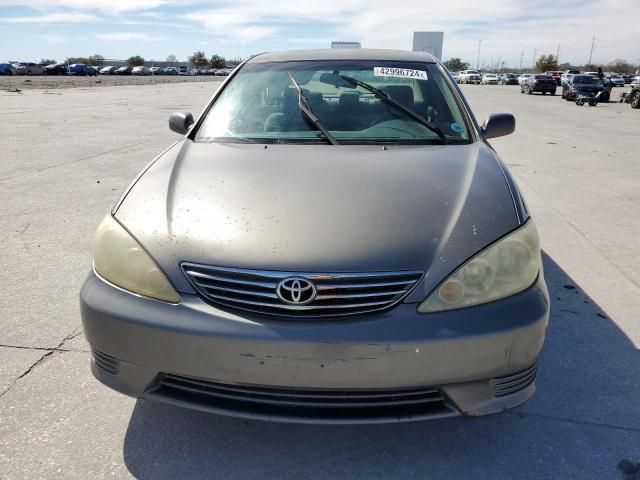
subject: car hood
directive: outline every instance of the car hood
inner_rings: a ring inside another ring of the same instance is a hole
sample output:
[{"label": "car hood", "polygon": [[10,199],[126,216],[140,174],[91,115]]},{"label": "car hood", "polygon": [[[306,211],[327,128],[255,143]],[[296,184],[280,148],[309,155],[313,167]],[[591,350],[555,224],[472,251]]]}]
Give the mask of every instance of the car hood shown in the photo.
[{"label": "car hood", "polygon": [[126,194],[115,212],[116,217],[152,255],[181,292],[194,292],[179,268],[182,261],[229,267],[317,273],[422,270],[429,273],[419,289],[429,291],[472,255],[519,225],[512,196],[500,163],[492,149],[483,143],[443,146],[387,146],[272,145],[196,143],[186,139],[177,143],[157,159],[138,179]]}]

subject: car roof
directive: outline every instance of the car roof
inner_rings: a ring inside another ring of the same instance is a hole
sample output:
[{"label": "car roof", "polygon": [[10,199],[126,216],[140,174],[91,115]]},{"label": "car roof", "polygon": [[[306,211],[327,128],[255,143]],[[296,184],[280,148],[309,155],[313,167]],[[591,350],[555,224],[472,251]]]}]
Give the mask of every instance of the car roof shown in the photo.
[{"label": "car roof", "polygon": [[258,63],[292,61],[337,60],[368,60],[391,61],[420,62],[436,63],[437,61],[431,54],[424,52],[416,52],[400,50],[380,49],[309,49],[305,50],[297,50],[277,52],[272,52],[259,54],[251,58],[248,63]]}]

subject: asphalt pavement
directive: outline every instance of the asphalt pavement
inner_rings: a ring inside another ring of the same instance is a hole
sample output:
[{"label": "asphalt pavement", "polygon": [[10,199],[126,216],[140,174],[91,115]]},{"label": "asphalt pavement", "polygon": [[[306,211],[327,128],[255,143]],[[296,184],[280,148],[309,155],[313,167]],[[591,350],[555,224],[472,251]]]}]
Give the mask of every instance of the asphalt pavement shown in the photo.
[{"label": "asphalt pavement", "polygon": [[[125,397],[102,386],[90,375],[88,347],[82,335],[77,291],[91,266],[91,246],[94,228],[140,169],[178,137],[167,128],[167,116],[178,109],[198,113],[220,83],[215,82],[0,92],[0,228],[2,244],[0,276],[0,479],[87,478],[343,479],[622,479],[615,466],[623,459],[640,460],[640,206],[640,160],[637,140],[640,112],[618,103],[579,107],[558,97],[520,95],[517,86],[463,86],[479,121],[492,112],[513,112],[518,122],[516,134],[492,141],[518,181],[540,231],[546,276],[553,304],[547,341],[540,368],[537,394],[525,405],[505,413],[479,418],[457,418],[408,424],[365,426],[322,426],[278,424],[221,417]],[[614,89],[614,100],[622,89]]]}]

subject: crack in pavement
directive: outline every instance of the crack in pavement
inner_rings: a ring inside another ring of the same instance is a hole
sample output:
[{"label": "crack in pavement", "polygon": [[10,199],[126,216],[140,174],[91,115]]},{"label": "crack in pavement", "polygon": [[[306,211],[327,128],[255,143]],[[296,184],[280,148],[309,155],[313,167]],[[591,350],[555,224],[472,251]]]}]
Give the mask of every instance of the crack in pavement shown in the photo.
[{"label": "crack in pavement", "polygon": [[640,432],[640,428],[636,427],[625,427],[623,426],[604,423],[576,420],[571,418],[561,417],[536,413],[523,412],[505,411],[505,415],[517,416],[521,418],[528,417],[541,418],[569,423],[584,426],[601,427],[630,432]]},{"label": "crack in pavement", "polygon": [[27,348],[35,350],[42,350],[46,352],[25,371],[13,381],[11,383],[7,389],[0,393],[0,399],[6,394],[14,388],[18,381],[25,377],[34,370],[34,368],[44,362],[46,358],[56,353],[68,352],[73,350],[62,348],[64,343],[73,339],[83,333],[83,330],[74,331],[64,338],[62,340],[57,346],[49,349],[36,347],[32,348],[28,347],[14,347],[8,346],[11,348]]},{"label": "crack in pavement", "polygon": [[0,178],[0,183],[7,181],[38,173],[59,167],[68,165],[91,159],[97,157],[118,151],[148,143],[148,139],[144,141],[122,146],[106,151],[94,154],[81,158],[53,165],[43,168],[12,176]]},{"label": "crack in pavement", "polygon": [[84,352],[88,353],[91,352],[87,349],[68,348],[48,347],[38,347],[18,345],[0,344],[0,348],[7,348],[28,350],[43,351],[50,351],[73,352]]}]

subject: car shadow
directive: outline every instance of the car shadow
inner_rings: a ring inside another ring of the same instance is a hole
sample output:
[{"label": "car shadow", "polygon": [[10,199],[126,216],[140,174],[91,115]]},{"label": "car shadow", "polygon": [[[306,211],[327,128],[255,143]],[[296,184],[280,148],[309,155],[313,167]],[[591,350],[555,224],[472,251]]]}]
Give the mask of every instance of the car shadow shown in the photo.
[{"label": "car shadow", "polygon": [[247,479],[252,478],[451,478],[470,479],[573,478],[590,479],[617,478],[616,464],[624,458],[640,459],[640,357],[638,350],[610,316],[592,301],[551,258],[543,254],[545,273],[552,302],[552,310],[547,339],[539,371],[537,393],[527,404],[505,413],[480,418],[456,418],[416,423],[362,426],[330,426],[296,425],[251,421],[201,413],[145,400],[136,402],[126,433],[123,449],[125,464],[133,476],[142,479],[205,478]]}]

